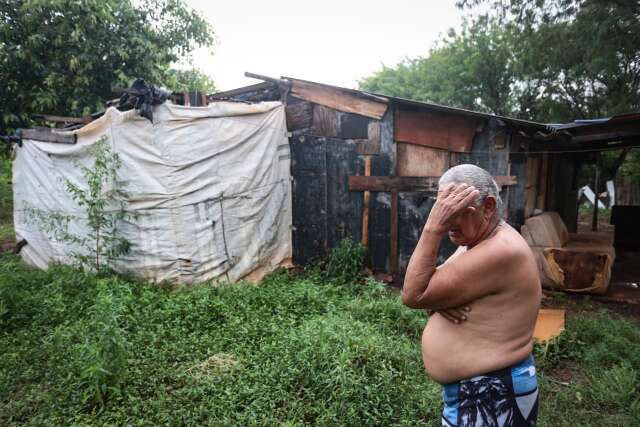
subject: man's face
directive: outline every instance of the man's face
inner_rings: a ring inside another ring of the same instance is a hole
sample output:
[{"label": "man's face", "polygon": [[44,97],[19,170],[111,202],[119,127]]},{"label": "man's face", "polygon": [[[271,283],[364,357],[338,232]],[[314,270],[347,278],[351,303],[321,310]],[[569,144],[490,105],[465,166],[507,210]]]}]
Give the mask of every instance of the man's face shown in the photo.
[{"label": "man's face", "polygon": [[483,219],[482,210],[483,210],[482,206],[478,208],[468,207],[453,217],[450,222],[450,227],[448,233],[450,240],[455,244],[461,246],[468,246],[476,241],[478,234],[482,231]]},{"label": "man's face", "polygon": [[492,214],[492,206],[495,207],[495,201],[491,196],[482,201],[480,205],[476,207],[475,203],[465,208],[449,220],[450,225],[448,233],[449,239],[455,244],[461,246],[467,246],[474,245],[485,230]]}]

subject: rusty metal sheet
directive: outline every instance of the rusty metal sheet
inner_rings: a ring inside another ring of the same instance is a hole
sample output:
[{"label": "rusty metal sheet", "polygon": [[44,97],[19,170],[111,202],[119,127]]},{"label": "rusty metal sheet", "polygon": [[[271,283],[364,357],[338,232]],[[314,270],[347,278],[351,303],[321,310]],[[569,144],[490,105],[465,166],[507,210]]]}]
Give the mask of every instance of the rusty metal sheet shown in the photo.
[{"label": "rusty metal sheet", "polygon": [[434,112],[403,110],[398,109],[395,111],[394,132],[396,141],[414,144],[456,152],[468,152],[472,151],[473,140],[480,121],[474,118]]},{"label": "rusty metal sheet", "polygon": [[368,130],[370,119],[356,114],[342,114],[340,122],[340,138],[347,139],[368,139]]}]

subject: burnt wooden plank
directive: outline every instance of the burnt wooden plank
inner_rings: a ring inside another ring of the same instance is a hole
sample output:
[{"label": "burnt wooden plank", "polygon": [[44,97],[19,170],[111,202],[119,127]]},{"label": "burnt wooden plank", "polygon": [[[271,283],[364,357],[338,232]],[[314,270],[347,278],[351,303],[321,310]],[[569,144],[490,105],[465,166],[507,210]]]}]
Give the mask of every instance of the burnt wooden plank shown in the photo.
[{"label": "burnt wooden plank", "polygon": [[369,223],[369,242],[368,253],[372,268],[376,272],[381,272],[388,273],[390,270],[388,262],[389,258],[390,224],[390,215],[391,197],[389,193],[377,192],[371,192]]},{"label": "burnt wooden plank", "polygon": [[334,109],[328,108],[317,104],[313,106],[312,121],[312,134],[316,136],[335,137],[338,135],[338,114]]},{"label": "burnt wooden plank", "polygon": [[348,184],[349,176],[362,173],[363,167],[363,161],[356,153],[354,144],[338,139],[326,139],[327,167],[327,212],[326,216],[327,230],[327,240],[329,248],[335,248],[344,238],[349,238],[355,241],[361,241],[361,220],[363,193],[356,193],[349,190]]},{"label": "burnt wooden plank", "polygon": [[342,114],[340,122],[340,130],[339,137],[345,139],[367,139],[368,137],[370,119],[361,115],[353,114]]},{"label": "burnt wooden plank", "polygon": [[292,187],[292,205],[293,227],[292,237],[293,249],[293,261],[297,264],[304,264],[320,257],[326,253],[327,239],[326,213],[327,209],[326,176],[326,147],[323,141],[307,136],[289,138],[292,158],[291,168],[294,179]]},{"label": "burnt wooden plank", "polygon": [[313,105],[308,102],[301,102],[293,104],[287,105],[285,109],[286,115],[287,129],[290,131],[311,127],[313,119]]},{"label": "burnt wooden plank", "polygon": [[425,111],[402,110],[397,109],[395,113],[394,131],[396,141],[404,142],[457,152],[471,152],[473,142],[480,120],[473,118],[457,116],[448,114]]},{"label": "burnt wooden plank", "polygon": [[22,130],[21,135],[22,140],[31,140],[54,143],[69,144],[75,144],[77,141],[77,135],[73,134],[62,134],[54,132],[49,128],[34,128],[32,129],[26,129]]},{"label": "burnt wooden plank", "polygon": [[387,109],[386,103],[364,98],[343,90],[336,88],[293,80],[291,87],[291,94],[296,97],[344,112],[350,113],[354,113],[377,119],[381,119],[384,115]]},{"label": "burnt wooden plank", "polygon": [[380,143],[381,141],[381,122],[377,121],[370,121],[368,126],[367,135],[367,139],[375,143]]},{"label": "burnt wooden plank", "polygon": [[401,191],[405,192],[418,191],[437,192],[438,186],[438,177],[411,177],[389,176],[349,176],[349,189],[352,191],[382,191],[386,192]]},{"label": "burnt wooden plank", "polygon": [[398,190],[391,192],[390,223],[391,221],[390,240],[390,272],[395,279],[398,273],[398,231]]}]

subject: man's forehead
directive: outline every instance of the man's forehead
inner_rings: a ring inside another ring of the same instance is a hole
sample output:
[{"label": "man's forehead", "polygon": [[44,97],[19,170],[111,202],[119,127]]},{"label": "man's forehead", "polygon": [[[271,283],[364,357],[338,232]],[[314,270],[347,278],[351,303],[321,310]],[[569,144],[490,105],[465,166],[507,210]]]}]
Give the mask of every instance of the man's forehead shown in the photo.
[{"label": "man's forehead", "polygon": [[470,185],[470,184],[462,182],[452,181],[450,181],[445,183],[439,184],[438,190],[438,194],[439,193],[445,190],[450,187],[455,186],[462,185],[460,184]]}]

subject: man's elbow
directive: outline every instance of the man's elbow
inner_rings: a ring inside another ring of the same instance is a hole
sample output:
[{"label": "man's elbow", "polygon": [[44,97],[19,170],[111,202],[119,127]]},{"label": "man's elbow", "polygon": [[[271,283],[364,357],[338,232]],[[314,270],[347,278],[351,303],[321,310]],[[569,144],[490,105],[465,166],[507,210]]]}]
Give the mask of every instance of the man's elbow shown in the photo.
[{"label": "man's elbow", "polygon": [[407,292],[403,290],[401,294],[401,299],[403,304],[408,307],[413,308],[417,308],[415,302],[415,298],[414,298]]},{"label": "man's elbow", "polygon": [[401,295],[402,303],[406,306],[413,309],[421,309],[425,308],[423,299],[419,296],[412,294],[403,290]]}]

